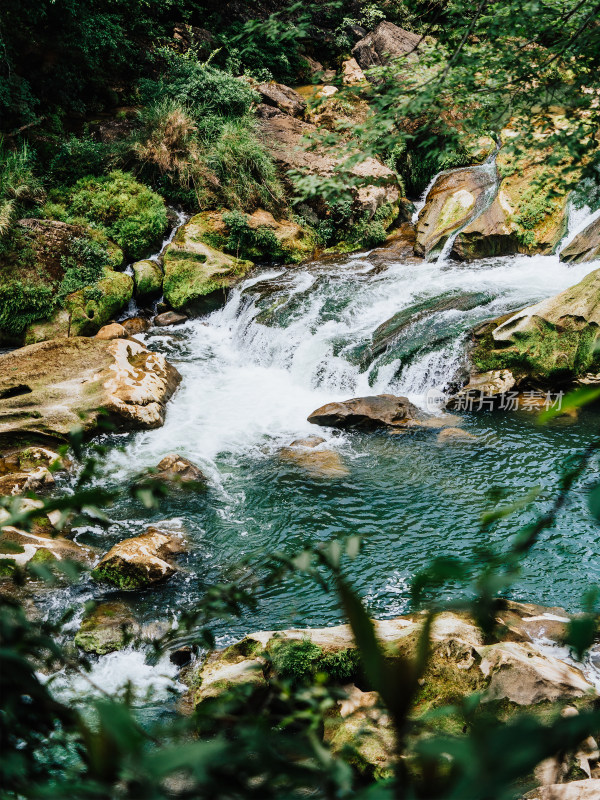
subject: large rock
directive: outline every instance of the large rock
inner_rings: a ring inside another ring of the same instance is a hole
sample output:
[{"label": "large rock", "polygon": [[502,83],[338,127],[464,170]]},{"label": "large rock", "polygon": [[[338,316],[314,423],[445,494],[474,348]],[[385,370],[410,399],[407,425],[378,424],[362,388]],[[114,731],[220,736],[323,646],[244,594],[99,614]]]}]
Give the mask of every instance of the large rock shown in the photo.
[{"label": "large rock", "polygon": [[529,382],[547,384],[570,380],[600,367],[600,359],[596,347],[600,332],[600,270],[594,270],[579,283],[555,296],[507,317],[503,317],[477,330],[478,341],[472,355],[473,364],[482,372],[502,370],[511,370],[518,382]]},{"label": "large rock", "polygon": [[404,58],[410,61],[417,61],[417,48],[422,39],[420,35],[409,32],[388,21],[382,21],[376,29],[357,42],[352,51],[352,55],[363,70],[386,65],[394,60]]},{"label": "large rock", "polygon": [[428,427],[441,428],[450,423],[423,413],[406,398],[386,394],[352,399],[347,401],[330,403],[314,411],[308,418],[309,423],[324,426],[346,428],[358,428],[368,430],[379,428],[405,429],[415,427]]},{"label": "large rock", "polygon": [[160,461],[156,468],[156,472],[152,473],[150,477],[154,480],[173,487],[190,488],[206,488],[208,481],[201,469],[184,457],[177,454],[169,454]]},{"label": "large rock", "polygon": [[111,602],[98,605],[84,617],[74,640],[76,645],[86,652],[101,655],[123,649],[135,633],[139,633],[140,627],[133,614],[132,609],[123,603]]},{"label": "large rock", "polygon": [[[340,154],[336,151],[320,145],[314,149],[310,149],[310,143],[318,133],[318,126],[287,116],[279,115],[269,119],[261,120],[260,125],[263,132],[265,143],[283,173],[294,170],[304,174],[313,174],[324,177],[332,176],[341,163]],[[368,158],[351,169],[352,175],[360,180],[360,185],[355,192],[355,202],[358,210],[372,214],[385,203],[395,207],[400,199],[399,185],[395,173],[389,168],[374,158]]]},{"label": "large rock", "polygon": [[597,218],[578,234],[560,251],[560,260],[565,262],[574,263],[589,262],[600,258],[600,215]]},{"label": "large rock", "polygon": [[107,412],[110,420],[120,429],[139,429],[160,427],[164,420],[166,404],[181,380],[179,373],[162,355],[148,351],[142,344],[128,340],[102,340],[76,337],[39,343],[0,356],[0,442],[8,443],[23,440],[34,440],[38,437],[64,438],[73,428],[80,426],[90,432],[96,429],[102,408]]},{"label": "large rock", "polygon": [[452,258],[467,261],[484,257],[508,255],[517,253],[532,254],[548,254],[553,253],[567,231],[568,215],[568,193],[562,188],[561,181],[564,176],[559,169],[555,170],[547,166],[547,158],[540,158],[540,151],[527,151],[514,154],[504,148],[497,156],[497,168],[501,180],[494,200],[484,212],[469,223],[456,237],[451,253]]},{"label": "large rock", "polygon": [[485,701],[500,700],[508,700],[519,705],[530,705],[544,701],[553,702],[559,700],[582,697],[587,694],[594,694],[595,690],[580,670],[546,654],[542,655],[533,645],[525,643],[510,642],[503,642],[479,649],[482,658],[480,668],[483,674],[490,679],[485,696]]},{"label": "large rock", "polygon": [[248,214],[238,215],[238,221],[242,220],[247,227],[247,236],[241,232],[235,245],[230,241],[231,223],[227,211],[217,211],[203,212],[195,217],[199,235],[204,243],[219,250],[228,250],[233,255],[232,248],[235,247],[235,257],[255,262],[272,262],[297,263],[312,257],[316,249],[314,238],[307,230],[292,220],[282,219],[276,220],[270,212],[260,209]]},{"label": "large rock", "polygon": [[170,577],[176,571],[170,560],[175,555],[184,551],[182,539],[177,535],[151,527],[144,534],[124,540],[116,545],[104,555],[91,574],[94,579],[110,584],[123,590],[133,590],[143,588]]},{"label": "large rock", "polygon": [[255,87],[258,92],[262,97],[262,101],[268,105],[274,106],[286,114],[295,117],[301,117],[306,108],[306,102],[299,93],[289,87],[272,81],[273,82],[263,83]]},{"label": "large rock", "polygon": [[[11,574],[16,566],[23,568],[30,565],[43,564],[64,561],[71,561],[90,567],[95,553],[89,548],[84,547],[62,536],[52,535],[38,526],[34,526],[32,531],[24,531],[12,526],[5,525],[0,530],[0,575]],[[34,510],[38,505],[36,501],[24,500],[21,511]],[[8,513],[1,508],[0,521],[4,523]]]},{"label": "large rock", "polygon": [[165,251],[163,262],[165,276],[163,286],[165,299],[175,310],[192,309],[210,295],[227,290],[243,277],[253,266],[252,262],[246,261],[227,255],[204,242],[205,226],[203,215],[198,215],[181,227],[172,242]]},{"label": "large rock", "polygon": [[560,784],[542,786],[530,791],[524,796],[524,800],[597,800],[600,796],[600,779],[595,778],[593,779],[581,780]]},{"label": "large rock", "polygon": [[449,237],[467,223],[476,212],[477,206],[483,201],[485,194],[493,188],[495,181],[494,174],[484,168],[469,168],[457,170],[443,174],[437,179],[427,195],[425,204],[419,215],[417,225],[415,251],[418,255],[426,257],[443,249]]},{"label": "large rock", "polygon": [[67,296],[63,307],[56,311],[48,321],[31,324],[25,332],[25,343],[30,344],[57,338],[64,338],[76,336],[90,336],[96,333],[127,306],[133,295],[134,282],[130,275],[105,268],[104,277],[92,287],[79,290]]}]

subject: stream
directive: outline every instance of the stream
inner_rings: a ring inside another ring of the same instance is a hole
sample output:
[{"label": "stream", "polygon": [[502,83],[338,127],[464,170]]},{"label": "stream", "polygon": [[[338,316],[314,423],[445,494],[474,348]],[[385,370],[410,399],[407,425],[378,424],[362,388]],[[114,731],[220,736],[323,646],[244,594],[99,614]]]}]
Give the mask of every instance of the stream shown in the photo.
[{"label": "stream", "polygon": [[[478,439],[461,446],[438,446],[435,431],[418,430],[400,435],[336,431],[308,424],[307,415],[323,403],[368,394],[402,394],[424,408],[430,390],[446,392],[465,374],[468,331],[479,322],[539,301],[577,283],[599,263],[564,265],[554,256],[492,258],[466,264],[440,258],[434,262],[397,261],[381,249],[292,267],[257,269],[231,292],[224,307],[176,328],[154,328],[141,339],[173,362],[184,378],[168,409],[165,426],[158,430],[104,437],[111,448],[100,479],[106,485],[127,485],[143,468],[155,466],[167,453],[177,452],[199,465],[211,480],[208,493],[168,497],[159,511],[145,511],[125,498],[109,510],[110,526],[78,528],[76,540],[106,550],[121,539],[142,533],[149,523],[161,521],[184,529],[189,546],[176,575],[165,583],[131,595],[99,587],[88,580],[45,596],[41,602],[50,616],[91,599],[117,599],[132,603],[146,633],[172,625],[178,613],[195,605],[205,589],[216,582],[257,577],[238,567],[240,559],[280,550],[290,553],[310,544],[353,533],[364,535],[363,553],[348,565],[348,575],[375,617],[389,617],[410,611],[410,581],[435,556],[467,556],[479,545],[507,547],[510,535],[550,505],[564,460],[584,447],[600,422],[598,411],[582,411],[577,421],[567,416],[541,428],[529,411],[465,413],[461,424]],[[523,576],[512,595],[515,599],[578,610],[584,592],[600,579],[599,529],[587,509],[587,489],[600,475],[597,464],[577,483],[566,508],[524,562]],[[214,627],[221,645],[254,630],[337,624],[344,619],[333,598],[308,579],[290,576],[259,594],[258,610]],[[176,668],[165,659],[150,667],[143,651],[132,648],[97,659],[90,677],[105,689],[113,690],[131,678],[141,694],[154,685],[159,701],[176,682]],[[340,454],[349,474],[336,478],[318,478],[279,458],[281,448],[310,433],[325,437],[323,446]],[[484,542],[478,531],[479,516],[499,502],[511,502],[539,484],[543,491],[534,505],[500,521]],[[571,219],[571,235],[584,224],[579,212]],[[83,694],[88,684],[57,681]],[[70,626],[76,631],[81,612]]]}]

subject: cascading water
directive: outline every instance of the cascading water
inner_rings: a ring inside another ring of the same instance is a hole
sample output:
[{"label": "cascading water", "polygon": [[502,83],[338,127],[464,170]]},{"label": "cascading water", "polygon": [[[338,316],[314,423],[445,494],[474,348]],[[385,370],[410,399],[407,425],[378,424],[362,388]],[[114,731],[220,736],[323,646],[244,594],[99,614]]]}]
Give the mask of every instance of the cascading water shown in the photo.
[{"label": "cascading water", "polygon": [[[180,370],[184,381],[169,406],[163,429],[108,438],[115,446],[106,463],[103,482],[125,486],[143,468],[156,465],[167,452],[178,452],[204,468],[212,484],[207,494],[168,498],[158,512],[142,510],[124,498],[114,506],[108,531],[92,527],[78,530],[77,539],[103,549],[161,519],[181,520],[190,546],[179,571],[170,581],[135,596],[136,617],[145,625],[170,624],[178,612],[197,603],[206,585],[237,575],[240,559],[275,550],[294,551],[308,541],[324,541],[354,531],[365,536],[364,555],[347,569],[375,615],[392,616],[408,609],[410,579],[433,555],[461,555],[480,544],[477,531],[478,515],[491,507],[490,490],[503,485],[509,497],[518,497],[538,483],[545,487],[537,511],[551,500],[564,459],[584,446],[598,424],[597,412],[586,411],[575,426],[567,419],[542,429],[528,413],[464,415],[464,427],[476,437],[466,450],[440,447],[431,431],[400,435],[345,433],[310,426],[306,416],[323,403],[365,394],[384,393],[404,394],[422,405],[428,389],[446,389],[464,366],[467,332],[478,322],[533,303],[576,283],[598,264],[564,265],[554,256],[492,258],[472,263],[396,261],[382,250],[299,267],[259,270],[233,290],[223,308],[177,328],[152,330],[144,339],[151,348],[163,352]],[[600,578],[595,529],[588,511],[583,482],[574,491],[569,516],[560,516],[546,544],[527,560],[519,598],[575,608],[588,584]],[[258,610],[237,621],[226,621],[216,628],[221,642],[252,630],[340,622],[339,610],[313,584],[289,579],[261,594]],[[323,436],[322,448],[337,450],[348,470],[347,477],[318,478],[279,458],[280,448],[309,433]],[[58,613],[67,602],[110,597],[112,593],[86,582],[47,598],[48,613]],[[497,525],[488,542],[501,548],[515,528],[531,520],[535,510],[526,509]],[[131,649],[112,658],[111,669],[128,676],[139,662],[139,653]],[[159,689],[174,678],[162,665],[155,676]],[[106,671],[98,666],[94,679],[106,682]]]}]

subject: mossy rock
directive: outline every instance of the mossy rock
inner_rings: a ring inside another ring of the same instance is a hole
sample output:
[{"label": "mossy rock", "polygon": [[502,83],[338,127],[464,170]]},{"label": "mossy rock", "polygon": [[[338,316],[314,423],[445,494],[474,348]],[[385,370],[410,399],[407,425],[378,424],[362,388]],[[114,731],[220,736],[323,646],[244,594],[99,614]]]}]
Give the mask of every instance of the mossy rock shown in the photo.
[{"label": "mossy rock", "polygon": [[192,310],[208,296],[216,292],[227,290],[244,277],[253,266],[252,262],[231,256],[205,243],[206,225],[202,215],[197,215],[182,227],[164,254],[164,279],[163,288],[165,299],[174,309]]},{"label": "mossy rock", "polygon": [[471,356],[474,366],[481,372],[503,369],[508,369],[534,383],[550,385],[572,380],[600,369],[600,356],[597,350],[597,345],[600,334],[600,269],[589,274],[578,284],[549,299],[511,315],[506,315],[477,330],[477,342]]},{"label": "mossy rock", "polygon": [[73,336],[92,336],[126,307],[133,295],[133,279],[127,274],[105,268],[103,277],[96,285],[79,290],[66,298],[64,308],[59,309],[48,322],[35,323],[26,330],[25,343],[30,344],[57,338]]},{"label": "mossy rock", "polygon": [[158,296],[162,293],[163,275],[161,267],[157,262],[150,260],[143,260],[133,264],[132,268],[134,275],[134,284],[136,296],[142,298],[149,298]]},{"label": "mossy rock", "polygon": [[102,655],[122,649],[127,645],[133,635],[139,628],[132,615],[129,607],[122,603],[103,603],[92,610],[89,614],[85,616],[74,639],[76,645],[86,652]]}]

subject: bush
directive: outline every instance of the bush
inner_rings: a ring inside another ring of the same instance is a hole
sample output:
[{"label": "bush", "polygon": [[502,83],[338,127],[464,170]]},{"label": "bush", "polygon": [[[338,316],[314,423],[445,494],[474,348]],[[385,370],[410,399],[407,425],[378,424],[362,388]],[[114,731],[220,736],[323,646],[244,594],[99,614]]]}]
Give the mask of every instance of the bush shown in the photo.
[{"label": "bush", "polygon": [[62,143],[50,162],[49,171],[54,184],[68,185],[88,176],[99,176],[103,174],[114,165],[118,157],[118,146],[112,143],[100,142],[89,136],[80,137],[71,136]]},{"label": "bush", "polygon": [[35,160],[32,152],[26,144],[15,150],[6,150],[0,137],[0,237],[6,236],[11,227],[13,222],[22,212],[26,208],[32,204],[43,202],[45,198],[45,192],[41,180],[35,175],[34,168]]},{"label": "bush", "polygon": [[[150,189],[137,181],[129,174],[119,171],[113,171],[107,176],[98,178],[90,177],[82,179],[76,183],[74,187],[66,192],[66,200],[62,217],[64,221],[78,221],[85,220],[94,225],[103,228],[108,236],[121,247],[128,259],[133,260],[140,259],[159,243],[168,223],[166,209],[163,199]],[[59,207],[54,206],[50,208],[55,215]]]},{"label": "bush", "polygon": [[0,330],[12,337],[19,337],[30,324],[47,318],[51,313],[53,306],[53,291],[50,286],[26,284],[21,281],[13,281],[0,286]]},{"label": "bush", "polygon": [[166,50],[162,50],[168,66],[165,73],[158,81],[145,80],[140,84],[144,101],[149,105],[161,101],[170,101],[189,108],[192,112],[196,121],[201,122],[208,117],[242,117],[248,113],[253,103],[258,100],[258,96],[245,81],[237,79],[232,75],[215,67],[197,62],[192,51],[182,55]]},{"label": "bush", "polygon": [[104,275],[104,269],[110,260],[110,254],[106,248],[98,242],[80,237],[71,241],[68,256],[61,256],[61,265],[64,270],[64,276],[57,293],[56,299],[58,303],[62,304],[68,295],[83,288],[94,286]]}]

